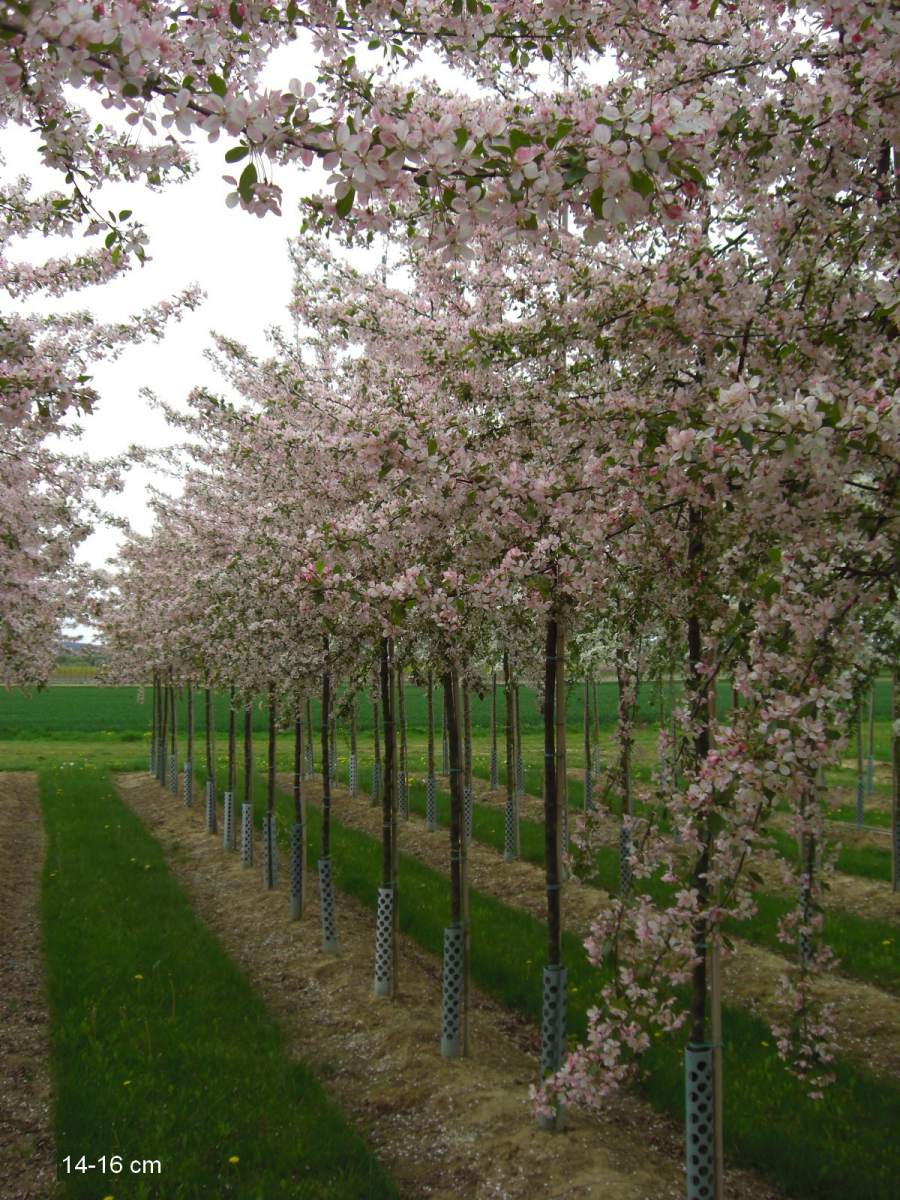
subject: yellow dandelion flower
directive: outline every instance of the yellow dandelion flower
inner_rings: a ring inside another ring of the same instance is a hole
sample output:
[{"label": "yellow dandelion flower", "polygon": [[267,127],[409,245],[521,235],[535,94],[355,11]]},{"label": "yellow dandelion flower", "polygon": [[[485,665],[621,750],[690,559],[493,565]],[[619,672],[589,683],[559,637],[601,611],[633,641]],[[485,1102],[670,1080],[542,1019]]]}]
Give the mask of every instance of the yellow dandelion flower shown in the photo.
[{"label": "yellow dandelion flower", "polygon": [[130,1086],[132,1081],[129,1079],[124,1081],[123,1082],[123,1086],[128,1087],[126,1086]]},{"label": "yellow dandelion flower", "polygon": [[143,980],[143,975],[139,973],[137,973],[132,977],[136,980]]},{"label": "yellow dandelion flower", "polygon": [[233,1165],[239,1163],[239,1156],[235,1155],[229,1156],[228,1162]]},{"label": "yellow dandelion flower", "polygon": [[761,1046],[768,1048],[770,1044],[766,1041],[761,1041]]}]

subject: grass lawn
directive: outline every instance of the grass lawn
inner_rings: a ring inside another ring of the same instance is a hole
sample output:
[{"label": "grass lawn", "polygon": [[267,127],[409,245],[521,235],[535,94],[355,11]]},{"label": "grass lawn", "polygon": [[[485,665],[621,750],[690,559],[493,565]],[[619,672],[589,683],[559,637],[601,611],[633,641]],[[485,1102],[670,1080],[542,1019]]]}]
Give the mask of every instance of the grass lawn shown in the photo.
[{"label": "grass lawn", "polygon": [[[288,1060],[281,1032],[246,979],[197,917],[165,863],[160,846],[113,791],[107,772],[83,763],[41,771],[40,788],[48,841],[42,898],[42,919],[52,1026],[51,1037],[58,1161],[72,1168],[62,1175],[66,1197],[94,1200],[106,1195],[196,1200],[230,1196],[251,1200],[287,1195],[308,1200],[387,1200],[398,1195],[393,1184],[307,1068]],[[83,1156],[90,1163],[121,1155],[125,1173],[76,1170]],[[144,1159],[161,1165],[144,1173]]]}]

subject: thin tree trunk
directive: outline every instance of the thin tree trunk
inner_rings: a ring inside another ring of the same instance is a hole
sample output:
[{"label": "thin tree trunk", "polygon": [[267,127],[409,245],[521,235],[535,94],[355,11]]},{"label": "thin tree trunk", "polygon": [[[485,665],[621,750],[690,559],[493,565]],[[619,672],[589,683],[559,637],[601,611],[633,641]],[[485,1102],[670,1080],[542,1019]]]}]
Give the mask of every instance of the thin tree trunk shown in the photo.
[{"label": "thin tree trunk", "polygon": [[867,750],[866,777],[866,795],[870,800],[874,791],[874,730],[875,708],[875,685],[874,680],[869,699]]},{"label": "thin tree trunk", "polygon": [[900,689],[900,673],[895,665],[892,676],[892,799],[891,807],[892,849],[892,889],[896,892],[900,886],[900,699],[897,694]]},{"label": "thin tree trunk", "polygon": [[235,699],[235,687],[231,685],[229,696],[228,748],[227,787],[233,798],[232,804],[236,806],[236,722]]},{"label": "thin tree trunk", "polygon": [[565,642],[565,631],[562,621],[557,621],[557,652],[555,714],[556,726],[556,802],[559,826],[558,839],[560,863],[560,880],[566,877],[564,858],[568,851],[568,788],[566,742]]},{"label": "thin tree trunk", "polygon": [[251,805],[253,798],[253,712],[252,703],[244,706],[244,734],[243,738],[244,760],[244,791],[243,802]]},{"label": "thin tree trunk", "polygon": [[409,816],[408,771],[408,751],[405,694],[405,686],[402,667],[398,662],[396,669],[397,693],[398,700],[397,715],[399,719],[399,793],[398,800],[403,800],[403,815],[406,820]]},{"label": "thin tree trunk", "polygon": [[[707,961],[707,941],[708,933],[706,915],[709,905],[709,889],[708,884],[710,833],[708,818],[700,832],[702,848],[694,867],[692,883],[698,898],[698,915],[693,927],[695,962],[691,978],[691,1011],[690,1042],[698,1046],[706,1043]],[[709,685],[699,671],[704,658],[699,614],[694,611],[689,614],[687,625],[688,657],[688,688],[695,696],[695,703],[691,706],[700,722],[693,745],[695,761],[699,764],[706,760],[710,746],[708,698],[700,692]],[[688,560],[690,577],[694,579],[699,571],[703,548],[701,517],[692,507],[689,514]]]},{"label": "thin tree trunk", "polygon": [[497,672],[492,670],[491,713],[491,740],[490,763],[490,786],[492,791],[497,789],[498,783],[497,727]]},{"label": "thin tree trunk", "polygon": [[293,774],[293,794],[294,814],[296,822],[303,824],[303,783],[304,727],[302,718],[296,717],[294,725],[294,751]]},{"label": "thin tree trunk", "polygon": [[331,714],[331,685],[327,662],[328,640],[327,635],[323,640],[325,664],[322,677],[321,747],[322,751],[322,807],[321,852],[323,858],[328,858],[330,854],[331,785],[330,780],[329,741],[329,725]]},{"label": "thin tree trunk", "polygon": [[427,736],[428,740],[427,757],[427,771],[429,777],[433,777],[435,773],[435,736],[433,690],[433,672],[429,670],[427,678]]},{"label": "thin tree trunk", "polygon": [[470,699],[470,690],[468,680],[464,677],[462,685],[463,731],[464,779],[465,835],[467,840],[471,838],[471,832],[474,798],[473,793],[472,750]]},{"label": "thin tree trunk", "polygon": [[161,681],[160,688],[160,732],[159,753],[158,776],[161,784],[165,785],[168,773],[167,760],[168,720],[168,698],[166,686]]},{"label": "thin tree trunk", "polygon": [[505,711],[506,790],[505,857],[508,861],[520,857],[518,812],[516,782],[516,741],[512,673],[509,652],[505,650],[503,658]]},{"label": "thin tree trunk", "polygon": [[561,872],[557,784],[556,733],[555,707],[557,699],[557,683],[559,632],[556,617],[550,616],[546,623],[544,694],[544,812],[545,834],[545,872],[547,903],[547,966],[558,966],[562,964],[561,887]]},{"label": "thin tree trunk", "polygon": [[375,806],[383,795],[383,776],[380,734],[380,724],[379,715],[380,701],[376,698],[372,703],[373,717],[374,762],[373,779],[377,780],[377,787],[372,788],[371,803]]},{"label": "thin tree trunk", "polygon": [[206,767],[208,780],[213,784],[213,790],[215,787],[215,763],[213,717],[213,693],[210,687],[205,688],[205,713]]},{"label": "thin tree trunk", "polygon": [[194,700],[192,683],[189,681],[187,685],[187,719],[186,742],[186,757],[188,762],[193,762],[194,744]]},{"label": "thin tree trunk", "polygon": [[585,811],[589,811],[592,807],[592,782],[593,776],[591,746],[591,718],[590,685],[586,676],[584,684],[583,703],[583,719],[584,787],[583,806]]},{"label": "thin tree trunk", "polygon": [[277,709],[275,688],[274,683],[270,683],[268,691],[268,744],[267,767],[267,811],[270,817],[274,815],[275,807],[276,775],[276,749]]},{"label": "thin tree trunk", "polygon": [[314,769],[314,743],[312,721],[312,707],[311,698],[307,697],[305,706],[306,736],[305,748],[308,759],[308,773],[311,775]]}]

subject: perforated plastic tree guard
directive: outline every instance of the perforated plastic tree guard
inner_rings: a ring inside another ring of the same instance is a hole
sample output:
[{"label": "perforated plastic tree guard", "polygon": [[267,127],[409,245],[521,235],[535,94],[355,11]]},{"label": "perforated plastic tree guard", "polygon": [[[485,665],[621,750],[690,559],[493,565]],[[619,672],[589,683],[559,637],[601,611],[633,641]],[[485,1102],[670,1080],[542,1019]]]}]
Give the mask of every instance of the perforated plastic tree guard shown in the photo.
[{"label": "perforated plastic tree guard", "polygon": [[595,784],[599,781],[601,775],[600,754],[600,747],[598,742],[594,742],[592,752],[592,764],[593,780]]},{"label": "perforated plastic tree guard", "polygon": [[336,783],[337,773],[337,760],[336,755],[330,753],[329,760],[329,779],[332,784]]},{"label": "perforated plastic tree guard", "polygon": [[524,795],[524,765],[522,756],[518,755],[516,765],[516,786],[517,794],[521,796]]},{"label": "perforated plastic tree guard", "polygon": [[449,774],[449,743],[446,730],[444,730],[442,736],[442,762],[441,773],[445,775]]},{"label": "perforated plastic tree guard", "polygon": [[459,1057],[462,1051],[461,1026],[461,1009],[463,978],[463,930],[461,925],[455,924],[444,928],[444,939],[442,991],[442,1023],[441,1054],[445,1057]]},{"label": "perforated plastic tree guard", "polygon": [[595,807],[594,801],[593,786],[594,782],[591,767],[586,767],[584,771],[584,797],[585,809],[588,811],[593,811]]},{"label": "perforated plastic tree guard", "polygon": [[292,919],[298,919],[302,916],[303,904],[303,874],[304,870],[303,851],[303,828],[301,823],[296,822],[291,825],[289,844],[289,894]]},{"label": "perforated plastic tree guard", "polygon": [[405,819],[409,817],[409,808],[407,778],[404,772],[400,772],[398,779],[399,809],[400,815]]},{"label": "perforated plastic tree guard", "polygon": [[338,944],[334,898],[331,873],[330,858],[319,858],[318,863],[318,868],[320,895],[320,905],[323,945],[323,950],[327,952],[336,952]]},{"label": "perforated plastic tree guard", "polygon": [[216,802],[215,783],[211,780],[207,780],[205,798],[205,812],[206,832],[214,834],[217,830],[217,819]]},{"label": "perforated plastic tree guard", "polygon": [[263,881],[267,890],[272,890],[276,887],[277,875],[277,848],[275,818],[274,814],[267,813],[263,816],[262,833],[263,863]]},{"label": "perforated plastic tree guard", "polygon": [[374,992],[376,996],[390,996],[392,989],[393,959],[393,916],[394,890],[392,886],[381,886],[378,890],[376,924],[375,968],[374,977]]},{"label": "perforated plastic tree guard", "polygon": [[567,975],[566,968],[561,966],[544,966],[543,977],[542,1038],[541,1047],[541,1069],[544,1076],[555,1073],[561,1066],[565,1049],[566,1025],[566,997]]},{"label": "perforated plastic tree guard", "polygon": [[490,786],[492,790],[497,790],[499,784],[498,763],[498,759],[496,747],[492,745],[490,759]]},{"label": "perforated plastic tree guard", "polygon": [[183,775],[183,799],[185,807],[192,807],[193,797],[192,760],[186,759],[184,764]]},{"label": "perforated plastic tree guard", "polygon": [[466,784],[464,788],[464,823],[466,840],[472,840],[473,822],[473,798],[471,785]]},{"label": "perforated plastic tree guard", "polygon": [[507,796],[504,812],[504,861],[513,861],[516,856],[516,802],[514,796]]},{"label": "perforated plastic tree guard", "polygon": [[227,850],[233,850],[235,843],[234,818],[234,797],[232,792],[226,791],[223,796],[223,847]]},{"label": "perforated plastic tree guard", "polygon": [[378,761],[373,764],[371,798],[373,802],[378,802],[381,797],[381,765]]},{"label": "perforated plastic tree guard", "polygon": [[348,779],[350,791],[353,797],[357,796],[358,784],[358,769],[356,756],[351,754],[349,758],[348,769]]},{"label": "perforated plastic tree guard", "polygon": [[632,879],[632,870],[630,858],[631,852],[631,841],[630,830],[624,826],[620,826],[619,838],[620,880],[619,886],[620,896],[626,896],[630,890]]},{"label": "perforated plastic tree guard", "polygon": [[427,832],[435,832],[437,829],[436,810],[436,797],[437,783],[436,779],[433,775],[429,775],[426,780],[426,808],[425,812],[426,828]]},{"label": "perforated plastic tree guard", "polygon": [[178,781],[177,758],[176,754],[169,755],[169,787],[173,797],[178,797]]},{"label": "perforated plastic tree guard", "polygon": [[165,787],[167,775],[167,767],[165,750],[161,747],[157,756],[157,777],[161,786]]},{"label": "perforated plastic tree guard", "polygon": [[313,753],[312,746],[307,742],[305,749],[305,773],[307,777],[312,776],[313,772]]},{"label": "perforated plastic tree guard", "polygon": [[241,807],[241,828],[240,859],[242,867],[250,867],[253,862],[253,816],[252,803],[243,803]]},{"label": "perforated plastic tree guard", "polygon": [[[544,1079],[560,1069],[565,1051],[566,1031],[566,1002],[567,972],[564,966],[545,966],[543,973],[543,994],[541,1039],[541,1074]],[[539,1125],[545,1129],[561,1129],[565,1117],[560,1104],[551,1117],[539,1117]]]},{"label": "perforated plastic tree guard", "polygon": [[686,1146],[687,1200],[716,1200],[715,1190],[714,1082],[713,1065],[714,1048],[708,1044],[689,1044],[685,1051]]}]

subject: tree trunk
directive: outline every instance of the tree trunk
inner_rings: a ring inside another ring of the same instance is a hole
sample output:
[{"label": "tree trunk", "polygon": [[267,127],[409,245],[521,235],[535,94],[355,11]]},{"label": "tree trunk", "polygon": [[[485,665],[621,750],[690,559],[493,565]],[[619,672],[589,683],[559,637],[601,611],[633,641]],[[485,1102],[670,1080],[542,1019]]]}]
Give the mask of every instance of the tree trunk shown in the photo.
[{"label": "tree trunk", "polygon": [[230,689],[229,704],[228,748],[227,787],[233,798],[235,797],[236,785],[236,723],[235,700],[235,689],[233,684]]},{"label": "tree trunk", "polygon": [[545,832],[545,868],[547,903],[547,966],[561,966],[561,874],[558,795],[557,790],[556,728],[555,709],[557,698],[557,684],[559,633],[556,617],[551,615],[546,623],[544,694],[544,810]]},{"label": "tree trunk", "polygon": [[331,805],[329,726],[331,715],[331,685],[327,662],[328,640],[325,636],[323,643],[325,662],[322,678],[321,748],[322,752],[322,808],[321,851],[323,859],[330,857],[330,827]]},{"label": "tree trunk", "polygon": [[402,667],[398,662],[396,667],[397,695],[397,714],[399,721],[399,761],[398,798],[401,808],[401,815],[407,820],[409,816],[408,773],[408,755],[405,692],[405,686]]},{"label": "tree trunk", "polygon": [[428,740],[427,751],[427,772],[429,777],[435,777],[435,736],[433,690],[433,672],[429,670],[427,678],[427,736]]},{"label": "tree trunk", "polygon": [[277,713],[276,696],[274,683],[270,683],[268,691],[268,743],[267,766],[267,811],[270,816],[274,815],[275,807],[276,775],[276,747]]},{"label": "tree trunk", "polygon": [[373,784],[371,799],[373,805],[377,804],[382,797],[383,785],[383,775],[381,751],[379,710],[380,706],[379,700],[375,698],[372,705],[373,713],[373,735],[374,751]]},{"label": "tree trunk", "polygon": [[463,730],[464,781],[464,830],[466,842],[472,839],[473,810],[472,744],[471,735],[470,693],[468,680],[464,678],[462,685]]},{"label": "tree trunk", "polygon": [[303,824],[303,787],[304,727],[302,718],[297,717],[294,724],[293,794],[294,814],[296,823]]},{"label": "tree trunk", "polygon": [[492,671],[491,712],[491,739],[490,762],[490,787],[493,792],[498,788],[498,764],[497,741],[497,676],[496,671]]},{"label": "tree trunk", "polygon": [[900,701],[897,694],[900,689],[900,673],[895,665],[892,676],[892,800],[891,804],[892,852],[892,889],[896,892],[900,886]]},{"label": "tree trunk", "polygon": [[252,704],[246,704],[244,710],[244,734],[243,738],[244,760],[244,790],[243,803],[252,804],[253,796],[253,713]]},{"label": "tree trunk", "polygon": [[504,857],[508,861],[518,858],[520,850],[516,781],[516,739],[512,673],[509,652],[505,651],[503,657],[505,714],[506,788],[505,833]]}]

